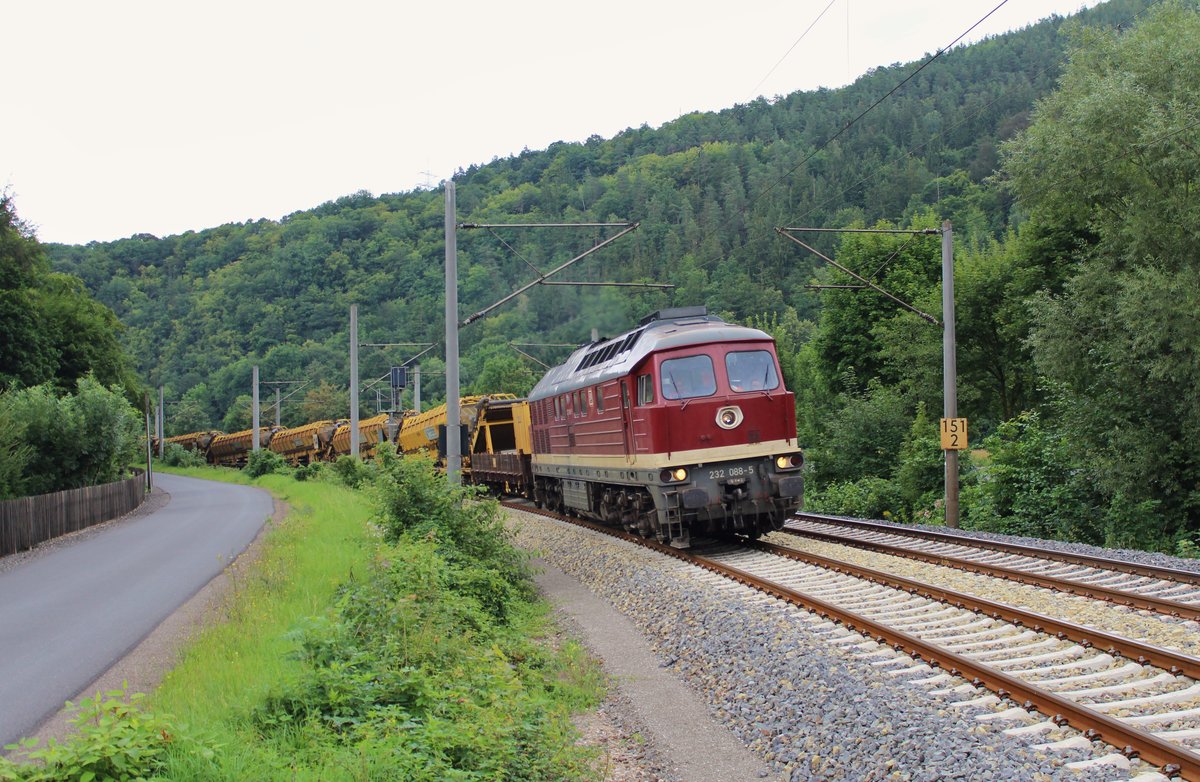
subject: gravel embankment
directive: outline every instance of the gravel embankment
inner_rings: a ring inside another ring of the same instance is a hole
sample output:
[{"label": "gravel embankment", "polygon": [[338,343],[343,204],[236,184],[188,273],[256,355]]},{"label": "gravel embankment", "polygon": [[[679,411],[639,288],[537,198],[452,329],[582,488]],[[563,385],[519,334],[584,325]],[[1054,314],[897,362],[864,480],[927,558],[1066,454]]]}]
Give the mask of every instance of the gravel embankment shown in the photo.
[{"label": "gravel embankment", "polygon": [[870,568],[995,601],[1193,655],[1200,655],[1200,623],[1124,606],[1118,606],[1037,586],[1018,583],[891,555],[783,533],[770,533],[763,540],[782,546]]},{"label": "gravel embankment", "polygon": [[1015,782],[1087,782],[1118,779],[1132,774],[1111,768],[1074,771],[1064,764],[1108,754],[1112,749],[1096,744],[1062,753],[1036,749],[1035,744],[1071,735],[1063,730],[1033,738],[1005,736],[1013,722],[975,720],[978,710],[953,703],[982,693],[931,696],[931,687],[889,676],[877,655],[864,655],[857,642],[832,644],[845,630],[740,586],[624,542],[514,511],[519,544],[572,576],[624,614],[646,636],[663,665],[682,677],[739,739],[789,780],[1011,780]]}]

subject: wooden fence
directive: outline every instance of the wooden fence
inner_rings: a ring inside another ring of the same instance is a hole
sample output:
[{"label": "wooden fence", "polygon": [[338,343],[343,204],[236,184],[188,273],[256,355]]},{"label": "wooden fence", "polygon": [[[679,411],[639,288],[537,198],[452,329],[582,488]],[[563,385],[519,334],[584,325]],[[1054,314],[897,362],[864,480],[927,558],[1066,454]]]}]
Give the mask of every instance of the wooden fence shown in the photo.
[{"label": "wooden fence", "polygon": [[139,507],[146,497],[144,470],[136,470],[133,477],[117,482],[0,502],[0,556],[6,555],[29,549],[47,540],[121,516]]}]

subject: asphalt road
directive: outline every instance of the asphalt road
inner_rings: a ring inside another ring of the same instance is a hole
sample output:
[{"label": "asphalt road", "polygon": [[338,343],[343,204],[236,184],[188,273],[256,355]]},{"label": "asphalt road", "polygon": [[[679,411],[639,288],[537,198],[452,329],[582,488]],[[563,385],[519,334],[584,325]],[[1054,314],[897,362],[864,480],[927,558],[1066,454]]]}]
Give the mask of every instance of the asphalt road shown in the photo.
[{"label": "asphalt road", "polygon": [[252,541],[272,511],[273,501],[267,492],[249,487],[157,474],[156,485],[172,495],[166,506],[145,516],[130,519],[76,541],[72,541],[0,573],[0,747],[30,733],[141,641],[163,620],[224,569]]}]

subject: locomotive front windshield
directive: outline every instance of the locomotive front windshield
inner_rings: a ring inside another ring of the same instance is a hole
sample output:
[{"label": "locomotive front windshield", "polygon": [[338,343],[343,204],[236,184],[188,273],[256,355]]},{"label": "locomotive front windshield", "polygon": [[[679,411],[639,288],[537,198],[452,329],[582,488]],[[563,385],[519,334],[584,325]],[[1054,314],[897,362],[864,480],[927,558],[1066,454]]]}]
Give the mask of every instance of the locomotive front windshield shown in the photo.
[{"label": "locomotive front windshield", "polygon": [[716,392],[717,384],[712,359],[706,355],[695,355],[662,361],[660,372],[662,395],[664,399],[672,400],[711,396]]},{"label": "locomotive front windshield", "polygon": [[780,386],[774,360],[770,352],[763,350],[733,351],[726,354],[725,362],[731,390],[735,392],[745,392],[763,390],[773,390]]}]

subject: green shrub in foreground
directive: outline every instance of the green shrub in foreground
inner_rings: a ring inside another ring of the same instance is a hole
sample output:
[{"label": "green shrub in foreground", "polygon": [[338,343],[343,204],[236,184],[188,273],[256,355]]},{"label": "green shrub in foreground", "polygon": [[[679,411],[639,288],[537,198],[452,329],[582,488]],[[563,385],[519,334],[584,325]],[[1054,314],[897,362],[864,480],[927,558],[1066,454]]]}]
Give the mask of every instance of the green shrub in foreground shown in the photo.
[{"label": "green shrub in foreground", "polygon": [[38,749],[36,739],[27,740],[18,745],[10,745],[9,749],[21,748],[33,764],[20,765],[0,756],[0,782],[87,782],[103,780],[130,782],[156,776],[164,770],[169,749],[210,760],[214,755],[213,748],[179,734],[168,718],[158,717],[140,710],[136,702],[145,696],[137,692],[127,698],[124,690],[113,690],[81,701],[72,722],[79,731],[62,743],[51,739],[45,747]]},{"label": "green shrub in foreground", "polygon": [[347,455],[337,457],[335,461],[329,463],[327,472],[335,482],[350,488],[358,488],[373,479],[375,472],[374,465]]},{"label": "green shrub in foreground", "polygon": [[256,478],[273,473],[285,473],[288,469],[288,464],[282,456],[275,452],[264,448],[249,454],[244,472],[249,478]]},{"label": "green shrub in foreground", "polygon": [[395,542],[404,538],[434,540],[440,555],[456,567],[457,587],[475,596],[500,619],[509,601],[533,596],[526,555],[514,546],[497,502],[484,497],[476,487],[449,487],[445,477],[436,470],[431,460],[418,457],[397,458],[385,443],[379,450],[373,491],[385,540]]}]

